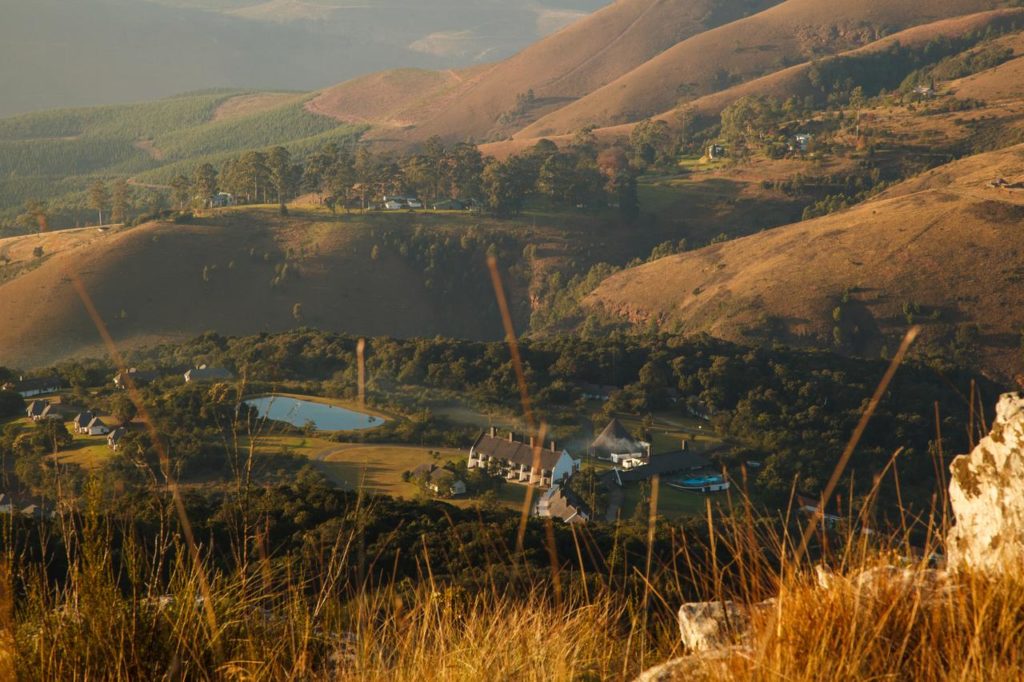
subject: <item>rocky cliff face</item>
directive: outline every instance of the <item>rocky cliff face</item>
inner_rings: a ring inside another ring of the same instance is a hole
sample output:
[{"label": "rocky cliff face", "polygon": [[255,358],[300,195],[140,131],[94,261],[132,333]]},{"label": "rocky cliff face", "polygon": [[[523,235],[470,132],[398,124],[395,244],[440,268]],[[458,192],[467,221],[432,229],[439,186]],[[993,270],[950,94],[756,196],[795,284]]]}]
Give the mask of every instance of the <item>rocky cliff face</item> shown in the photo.
[{"label": "rocky cliff face", "polygon": [[950,466],[952,475],[949,492],[956,523],[947,537],[947,551],[950,567],[954,569],[967,568],[989,572],[1021,569],[1024,564],[1024,398],[1019,394],[1004,394],[998,403],[996,418],[989,436],[983,439],[971,454],[957,457]]}]

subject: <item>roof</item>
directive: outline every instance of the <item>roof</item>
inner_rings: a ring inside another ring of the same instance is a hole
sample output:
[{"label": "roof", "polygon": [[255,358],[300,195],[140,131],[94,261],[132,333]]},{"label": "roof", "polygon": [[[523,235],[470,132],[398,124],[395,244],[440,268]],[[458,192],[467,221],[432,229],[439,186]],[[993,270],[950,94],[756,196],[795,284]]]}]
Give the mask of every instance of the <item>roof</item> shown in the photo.
[{"label": "roof", "polygon": [[613,418],[598,437],[591,444],[592,449],[610,453],[615,452],[642,452],[643,448],[639,443],[621,423],[617,418]]},{"label": "roof", "polygon": [[232,372],[224,368],[211,367],[195,368],[185,373],[185,378],[190,381],[203,380],[231,379],[235,377]]},{"label": "roof", "polygon": [[95,417],[87,424],[88,428],[106,427],[106,424],[99,417]]},{"label": "roof", "polygon": [[59,377],[40,377],[21,380],[15,386],[15,390],[20,392],[27,391],[34,391],[55,388],[60,388],[63,384],[63,380]]},{"label": "roof", "polygon": [[117,384],[123,383],[129,377],[137,383],[150,382],[160,378],[160,373],[156,371],[141,371],[135,368],[129,368],[128,370],[119,372],[114,376],[114,382]]},{"label": "roof", "polygon": [[437,468],[435,464],[431,463],[417,465],[411,472],[412,476],[419,478],[426,478]]},{"label": "roof", "polygon": [[29,416],[41,415],[49,404],[45,401],[39,400],[33,400],[27,405],[26,411]]},{"label": "roof", "polygon": [[546,516],[559,518],[568,523],[575,523],[584,522],[592,513],[584,501],[575,494],[571,489],[555,484],[542,496],[538,504],[538,509],[544,508]]},{"label": "roof", "polygon": [[457,479],[454,473],[444,468],[435,468],[428,476],[428,480],[433,483],[440,484],[445,484],[452,485]]},{"label": "roof", "polygon": [[127,433],[127,429],[123,427],[119,427],[110,432],[108,436],[108,441],[116,443],[118,441]]},{"label": "roof", "polygon": [[91,411],[80,412],[73,420],[76,426],[82,427],[86,427],[92,422],[95,417]]},{"label": "roof", "polygon": [[[480,435],[472,447],[474,451],[491,457],[534,468],[534,448],[519,441],[491,436],[485,433]],[[540,459],[540,469],[552,471],[562,455],[562,451],[553,452],[549,449],[541,448],[539,453]]]},{"label": "roof", "polygon": [[649,479],[655,475],[674,473],[680,471],[704,468],[711,465],[710,459],[704,454],[689,450],[685,450],[651,456],[646,465],[630,470],[620,471],[618,477],[621,482],[626,483]]}]

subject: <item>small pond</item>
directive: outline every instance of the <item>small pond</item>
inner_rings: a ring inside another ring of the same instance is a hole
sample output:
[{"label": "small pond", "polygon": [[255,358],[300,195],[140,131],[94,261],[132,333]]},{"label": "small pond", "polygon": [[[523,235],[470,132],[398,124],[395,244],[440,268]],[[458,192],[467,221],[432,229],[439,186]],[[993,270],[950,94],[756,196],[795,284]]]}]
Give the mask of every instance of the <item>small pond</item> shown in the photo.
[{"label": "small pond", "polygon": [[284,422],[300,428],[312,421],[318,430],[327,431],[341,431],[370,429],[381,426],[385,420],[381,418],[332,405],[284,396],[267,395],[248,399],[245,403],[256,408],[261,418]]}]

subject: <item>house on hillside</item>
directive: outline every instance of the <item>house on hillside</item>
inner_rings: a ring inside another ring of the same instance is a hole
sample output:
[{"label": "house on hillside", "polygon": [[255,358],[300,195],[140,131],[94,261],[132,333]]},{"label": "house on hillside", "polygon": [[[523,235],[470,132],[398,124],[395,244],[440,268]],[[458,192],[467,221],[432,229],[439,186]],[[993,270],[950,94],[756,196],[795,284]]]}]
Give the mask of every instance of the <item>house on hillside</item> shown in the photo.
[{"label": "house on hillside", "polygon": [[588,522],[592,514],[585,502],[570,489],[563,485],[553,484],[540,498],[534,508],[535,515],[544,518],[557,518],[568,524],[584,524]]},{"label": "house on hillside", "polygon": [[467,490],[466,484],[451,471],[431,463],[417,466],[411,473],[411,478],[418,482],[434,494],[441,497],[452,497],[465,494]]},{"label": "house on hillside", "polygon": [[53,512],[37,504],[30,504],[20,510],[21,515],[27,518],[38,520],[48,519],[54,516]]},{"label": "house on hillside", "polygon": [[89,425],[96,416],[90,411],[85,411],[77,414],[72,420],[74,433],[83,434],[88,432]]},{"label": "house on hillside", "polygon": [[130,379],[137,388],[157,380],[160,376],[158,372],[150,371],[140,371],[136,368],[131,368],[118,372],[114,377],[113,382],[116,388],[123,390],[127,388]]},{"label": "house on hillside", "polygon": [[38,421],[49,404],[48,401],[42,400],[33,400],[28,405],[26,409],[26,416],[33,421]]},{"label": "house on hillside", "polygon": [[67,417],[67,408],[53,403],[48,403],[39,416],[35,421],[54,420],[64,421]]},{"label": "house on hillside", "polygon": [[25,379],[23,378],[14,384],[13,390],[18,393],[23,397],[30,397],[57,392],[64,386],[63,380],[59,377],[51,376],[47,377]]},{"label": "house on hillside", "polygon": [[127,431],[127,429],[123,427],[119,427],[108,433],[107,440],[108,446],[111,450],[116,451],[121,447],[121,443]]},{"label": "house on hillside", "polygon": [[382,202],[382,207],[386,210],[419,209],[424,208],[422,203],[416,196],[396,195],[384,195]]},{"label": "house on hillside", "polygon": [[794,135],[790,148],[791,151],[798,151],[802,153],[806,153],[809,150],[812,138],[811,134],[802,133]]},{"label": "house on hillside", "polygon": [[727,155],[727,150],[725,146],[720,144],[710,144],[706,151],[706,155],[709,160],[714,160],[726,157]]},{"label": "house on hillside", "polygon": [[110,432],[110,428],[98,417],[94,417],[87,426],[85,433],[92,436],[106,435]]},{"label": "house on hillside", "polygon": [[471,447],[467,467],[493,470],[511,482],[548,487],[570,477],[579,470],[580,460],[575,459],[564,449],[558,451],[555,442],[551,442],[548,449],[535,442],[533,438],[527,443],[517,440],[511,432],[504,438],[498,437],[496,429],[492,427],[489,431],[481,434]]},{"label": "house on hillside", "polygon": [[431,206],[433,210],[453,210],[462,211],[468,208],[467,204],[457,199],[445,199],[434,202]]},{"label": "house on hillside", "polygon": [[612,461],[617,464],[628,459],[646,459],[650,454],[650,444],[635,438],[622,424],[617,418],[612,418],[606,427],[591,444],[588,450],[590,456]]},{"label": "house on hillside", "polygon": [[234,377],[232,372],[224,368],[209,367],[204,364],[196,368],[191,369],[184,374],[184,379],[186,383],[202,382],[207,381],[231,381]]}]

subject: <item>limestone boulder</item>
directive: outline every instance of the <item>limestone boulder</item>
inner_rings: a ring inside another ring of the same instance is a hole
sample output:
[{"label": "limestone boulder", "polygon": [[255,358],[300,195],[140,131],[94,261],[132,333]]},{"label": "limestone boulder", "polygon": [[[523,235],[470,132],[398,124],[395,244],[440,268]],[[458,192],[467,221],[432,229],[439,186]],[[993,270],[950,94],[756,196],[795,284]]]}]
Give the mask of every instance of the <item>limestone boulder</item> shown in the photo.
[{"label": "limestone boulder", "polygon": [[1024,398],[1019,394],[1005,394],[1000,399],[991,433],[980,442],[971,454],[959,456],[952,462],[949,492],[955,523],[947,537],[948,566],[953,570],[970,569],[985,572],[1019,571],[1024,565]]}]

